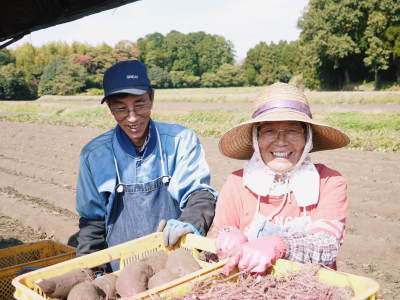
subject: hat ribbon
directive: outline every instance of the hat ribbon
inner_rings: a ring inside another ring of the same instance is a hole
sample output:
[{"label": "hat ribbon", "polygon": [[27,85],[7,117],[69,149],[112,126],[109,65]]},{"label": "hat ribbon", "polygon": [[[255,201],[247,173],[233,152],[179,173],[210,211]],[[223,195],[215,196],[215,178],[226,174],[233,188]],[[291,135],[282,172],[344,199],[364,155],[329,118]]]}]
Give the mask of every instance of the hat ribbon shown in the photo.
[{"label": "hat ribbon", "polygon": [[261,114],[268,111],[275,110],[287,109],[289,110],[301,112],[312,118],[312,115],[308,105],[304,103],[294,100],[275,100],[267,102],[260,107],[252,114],[252,116],[253,120],[255,118]]}]

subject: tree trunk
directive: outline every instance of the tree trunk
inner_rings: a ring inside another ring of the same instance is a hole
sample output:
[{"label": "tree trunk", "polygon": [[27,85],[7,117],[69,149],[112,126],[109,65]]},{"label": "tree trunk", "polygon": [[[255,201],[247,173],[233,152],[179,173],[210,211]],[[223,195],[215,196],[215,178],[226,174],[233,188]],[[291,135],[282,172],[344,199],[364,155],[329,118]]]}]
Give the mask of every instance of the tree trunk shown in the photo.
[{"label": "tree trunk", "polygon": [[337,86],[339,90],[343,90],[342,76],[341,72],[337,72],[337,85],[339,86]]},{"label": "tree trunk", "polygon": [[375,68],[374,73],[374,79],[375,83],[374,85],[374,89],[377,90],[379,89],[379,81],[378,70],[379,69]]},{"label": "tree trunk", "polygon": [[350,78],[349,73],[347,68],[345,68],[344,71],[345,85],[351,84],[350,83]]}]

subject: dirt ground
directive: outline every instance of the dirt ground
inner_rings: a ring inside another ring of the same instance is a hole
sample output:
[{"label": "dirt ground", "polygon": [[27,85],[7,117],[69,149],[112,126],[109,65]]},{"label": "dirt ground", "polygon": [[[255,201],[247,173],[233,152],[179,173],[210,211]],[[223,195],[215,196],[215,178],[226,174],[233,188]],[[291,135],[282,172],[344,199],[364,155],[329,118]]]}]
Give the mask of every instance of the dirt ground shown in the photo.
[{"label": "dirt ground", "polygon": [[[75,210],[75,185],[81,147],[92,138],[103,132],[100,129],[42,125],[0,121],[0,240],[0,249],[26,242],[49,238],[66,243],[69,237],[77,231],[78,217]],[[400,155],[392,153],[366,152],[356,150],[343,149],[312,154],[314,162],[321,162],[341,172],[348,179],[349,206],[345,242],[342,248],[338,262],[338,270],[375,279],[381,286],[380,297],[384,299],[400,299],[400,171]],[[201,137],[212,173],[212,185],[219,190],[228,174],[234,170],[242,167],[243,162],[224,158],[218,151],[218,139]]]}]

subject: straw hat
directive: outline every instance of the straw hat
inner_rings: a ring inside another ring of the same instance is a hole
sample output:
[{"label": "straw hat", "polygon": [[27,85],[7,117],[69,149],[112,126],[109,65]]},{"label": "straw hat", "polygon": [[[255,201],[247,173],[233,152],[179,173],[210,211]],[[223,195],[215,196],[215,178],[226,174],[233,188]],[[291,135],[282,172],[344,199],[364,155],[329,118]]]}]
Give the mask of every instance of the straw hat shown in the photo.
[{"label": "straw hat", "polygon": [[252,143],[252,127],[266,121],[299,121],[311,124],[313,135],[313,147],[312,151],[317,151],[334,149],[346,146],[349,142],[348,136],[339,130],[331,126],[313,121],[310,109],[308,102],[302,90],[292,85],[284,83],[275,83],[265,88],[257,98],[254,112],[251,119],[233,127],[222,136],[219,142],[219,147],[222,154],[231,158],[247,160],[250,159],[254,151]]}]

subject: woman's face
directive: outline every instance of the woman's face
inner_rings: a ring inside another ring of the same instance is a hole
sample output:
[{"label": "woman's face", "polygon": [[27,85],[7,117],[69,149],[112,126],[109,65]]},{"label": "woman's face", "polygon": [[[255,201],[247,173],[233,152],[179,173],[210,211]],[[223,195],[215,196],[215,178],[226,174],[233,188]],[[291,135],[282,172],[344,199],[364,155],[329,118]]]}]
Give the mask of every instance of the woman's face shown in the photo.
[{"label": "woman's face", "polygon": [[301,122],[295,121],[275,121],[273,122],[264,122],[259,125],[258,130],[258,142],[261,156],[265,164],[271,169],[276,172],[280,172],[281,173],[290,171],[300,159],[304,149],[306,140],[305,137],[305,131]]}]

